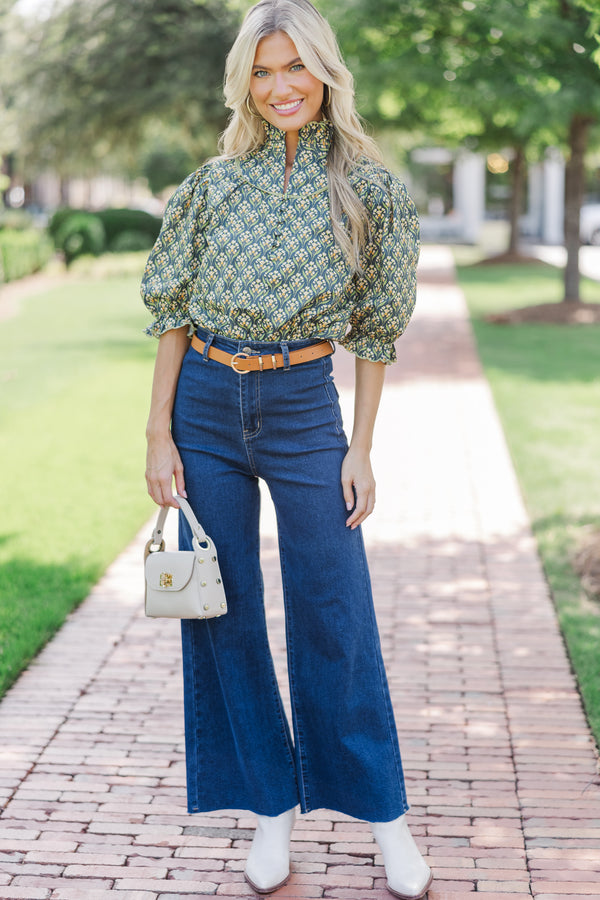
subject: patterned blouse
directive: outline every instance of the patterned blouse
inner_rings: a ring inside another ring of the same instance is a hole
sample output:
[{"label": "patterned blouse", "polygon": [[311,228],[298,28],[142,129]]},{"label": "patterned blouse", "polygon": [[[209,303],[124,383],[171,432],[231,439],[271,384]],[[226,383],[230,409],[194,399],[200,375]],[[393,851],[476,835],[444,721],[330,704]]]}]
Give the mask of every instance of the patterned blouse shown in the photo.
[{"label": "patterned blouse", "polygon": [[351,184],[367,208],[371,235],[361,257],[362,272],[353,275],[344,254],[333,239],[328,192],[327,157],[333,130],[330,122],[322,121],[303,125],[287,190],[283,191],[285,167],[285,133],[265,122],[266,141],[257,149],[238,159],[213,159],[189,176],[175,192],[166,210],[161,232],[149,257],[142,284],[142,297],[156,320],[145,331],[156,336],[180,326],[199,326],[228,338],[262,341],[326,338],[334,340],[364,359],[389,363],[396,359],[394,342],[405,329],[414,308],[419,241],[419,227],[416,212],[403,184],[383,167],[367,160],[350,173]]}]

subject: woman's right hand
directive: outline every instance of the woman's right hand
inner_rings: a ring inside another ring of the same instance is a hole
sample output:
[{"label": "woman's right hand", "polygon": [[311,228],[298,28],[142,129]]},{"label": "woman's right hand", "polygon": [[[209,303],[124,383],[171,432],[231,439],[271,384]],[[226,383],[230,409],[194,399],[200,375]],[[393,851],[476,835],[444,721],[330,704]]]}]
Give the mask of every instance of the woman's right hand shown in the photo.
[{"label": "woman's right hand", "polygon": [[180,456],[172,437],[170,426],[176,389],[183,359],[190,345],[187,326],[182,326],[176,329],[168,330],[160,336],[154,371],[150,412],[146,429],[147,449],[146,480],[149,494],[158,505],[177,507],[177,503],[173,497],[173,476],[175,480],[175,487],[177,492],[186,497],[183,468]]},{"label": "woman's right hand", "polygon": [[175,481],[176,492],[186,497],[183,467],[179,453],[170,432],[160,437],[148,436],[146,467],[145,475],[149,495],[159,506],[171,506],[177,509],[177,504],[173,496],[173,477]]}]

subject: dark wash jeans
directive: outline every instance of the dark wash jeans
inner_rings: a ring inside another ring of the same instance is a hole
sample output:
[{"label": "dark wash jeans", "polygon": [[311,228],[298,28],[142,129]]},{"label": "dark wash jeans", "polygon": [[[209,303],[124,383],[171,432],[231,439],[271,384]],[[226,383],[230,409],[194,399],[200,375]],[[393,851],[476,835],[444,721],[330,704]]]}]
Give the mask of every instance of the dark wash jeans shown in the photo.
[{"label": "dark wash jeans", "polygon": [[[183,461],[187,495],[194,511],[216,544],[230,611],[222,619],[182,621],[187,786],[189,812],[240,808],[273,817],[298,804],[303,812],[326,807],[368,821],[389,821],[408,809],[397,737],[372,601],[370,582],[361,531],[345,527],[347,513],[340,483],[340,467],[347,448],[330,357],[262,373],[240,374],[190,348],[183,362],[174,405],[173,434]],[[293,738],[284,712],[268,643],[259,555],[259,477],[267,483],[276,511],[284,592]],[[199,329],[198,336],[233,354],[248,347],[254,353],[288,352],[313,341],[270,343],[227,340]],[[191,548],[190,535],[186,520],[180,515],[180,548]]]}]

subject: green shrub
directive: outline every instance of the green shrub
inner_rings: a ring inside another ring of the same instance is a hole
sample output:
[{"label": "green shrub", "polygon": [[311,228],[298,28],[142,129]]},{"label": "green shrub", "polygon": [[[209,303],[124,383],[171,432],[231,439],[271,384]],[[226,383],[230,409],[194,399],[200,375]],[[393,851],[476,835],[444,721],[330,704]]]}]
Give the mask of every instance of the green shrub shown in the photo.
[{"label": "green shrub", "polygon": [[65,256],[65,260],[68,266],[76,258],[84,254],[99,255],[105,249],[106,243],[105,229],[101,220],[96,214],[84,212],[75,212],[63,220],[55,235],[55,243],[58,249],[62,250]]},{"label": "green shrub", "polygon": [[[96,255],[106,249],[112,252],[127,252],[150,249],[157,237],[162,223],[161,218],[150,214],[142,210],[122,208],[108,208],[92,213],[77,209],[63,208],[56,211],[49,222],[48,229],[56,247],[64,252],[68,264],[77,257],[84,254]],[[90,217],[102,226],[102,246],[98,249],[100,245],[99,230],[96,225],[92,225]],[[84,220],[80,217],[89,217]]]},{"label": "green shrub", "polygon": [[56,245],[56,235],[66,220],[74,214],[84,212],[84,210],[75,209],[67,207],[57,209],[50,219],[47,227],[49,233]]},{"label": "green shrub", "polygon": [[109,252],[122,253],[149,250],[152,248],[154,241],[153,237],[144,231],[132,230],[125,230],[116,235],[109,244]]},{"label": "green shrub", "polygon": [[110,248],[117,236],[124,232],[137,232],[145,234],[151,239],[151,243],[136,249],[145,249],[152,246],[158,235],[162,222],[161,218],[141,210],[124,208],[108,208],[96,212],[105,229],[107,243]]},{"label": "green shrub", "polygon": [[35,229],[22,230],[2,229],[0,233],[0,283],[16,280],[39,270],[44,267],[51,257],[53,252],[52,245],[45,232]]}]

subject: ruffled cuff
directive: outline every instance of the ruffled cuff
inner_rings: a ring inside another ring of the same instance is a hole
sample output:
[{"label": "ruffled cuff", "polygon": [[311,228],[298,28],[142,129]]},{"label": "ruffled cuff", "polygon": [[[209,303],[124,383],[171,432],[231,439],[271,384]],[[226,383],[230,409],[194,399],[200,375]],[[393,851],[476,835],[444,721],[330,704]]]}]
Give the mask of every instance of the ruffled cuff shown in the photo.
[{"label": "ruffled cuff", "polygon": [[194,331],[194,324],[189,317],[181,314],[178,315],[176,311],[171,310],[163,314],[159,314],[153,322],[144,329],[144,333],[149,336],[158,338],[167,331],[187,326],[190,331]]},{"label": "ruffled cuff", "polygon": [[350,352],[360,358],[375,362],[382,362],[389,365],[397,361],[397,357],[395,346],[393,342],[379,342],[370,337],[353,336],[351,332],[347,337],[339,341],[340,345]]}]

